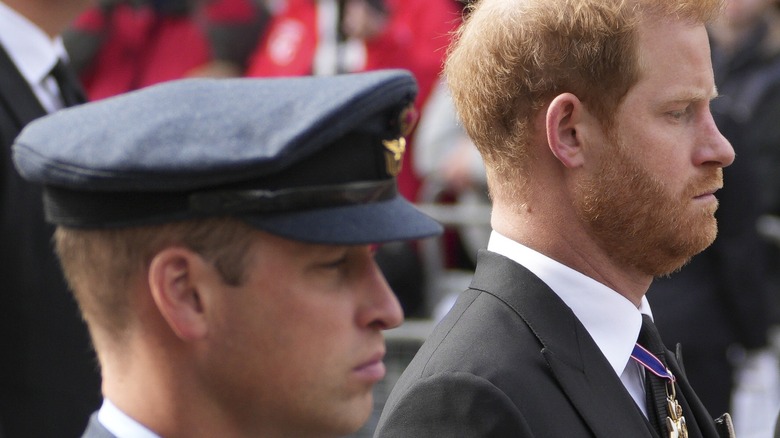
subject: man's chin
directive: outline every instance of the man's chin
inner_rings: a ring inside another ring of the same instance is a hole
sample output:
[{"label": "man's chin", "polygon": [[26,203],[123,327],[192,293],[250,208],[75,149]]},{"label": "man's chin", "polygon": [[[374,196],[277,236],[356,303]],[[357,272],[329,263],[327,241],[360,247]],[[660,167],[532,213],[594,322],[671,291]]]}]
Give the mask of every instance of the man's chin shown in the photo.
[{"label": "man's chin", "polygon": [[647,273],[655,277],[659,277],[668,276],[677,272],[690,262],[692,258],[706,249],[713,243],[717,235],[717,225],[713,217],[711,225],[702,225],[700,234],[692,235],[674,247],[670,247],[667,253],[666,260],[658,260],[657,263],[648,263]]}]

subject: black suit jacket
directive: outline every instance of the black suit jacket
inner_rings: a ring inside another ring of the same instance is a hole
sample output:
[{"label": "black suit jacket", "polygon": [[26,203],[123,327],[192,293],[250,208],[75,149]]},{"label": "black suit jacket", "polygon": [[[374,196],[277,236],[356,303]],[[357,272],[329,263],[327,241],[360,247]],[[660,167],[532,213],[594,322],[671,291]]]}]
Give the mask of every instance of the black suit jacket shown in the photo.
[{"label": "black suit jacket", "polygon": [[99,375],[86,330],[74,301],[67,290],[51,245],[52,227],[44,223],[40,189],[24,181],[15,170],[11,158],[11,144],[25,125],[46,112],[3,48],[0,48],[0,358],[0,425],[6,438],[29,437],[79,437],[90,415],[100,404]]},{"label": "black suit jacket", "polygon": [[[388,399],[377,428],[376,437],[577,437],[652,438],[655,433],[593,340],[573,313],[548,286],[524,267],[498,254],[485,251],[479,253],[476,272],[471,287],[460,296],[454,307],[430,335],[395,386]],[[713,421],[688,386],[681,388],[690,405],[684,407],[691,437],[718,437]],[[673,359],[669,365],[676,375],[683,374]]]}]

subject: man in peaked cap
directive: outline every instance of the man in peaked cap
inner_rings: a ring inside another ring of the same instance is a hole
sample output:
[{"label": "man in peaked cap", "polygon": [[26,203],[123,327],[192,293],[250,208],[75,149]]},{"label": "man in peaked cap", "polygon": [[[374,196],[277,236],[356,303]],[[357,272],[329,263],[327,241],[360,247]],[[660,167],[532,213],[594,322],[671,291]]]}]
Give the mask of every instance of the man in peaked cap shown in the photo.
[{"label": "man in peaked cap", "polygon": [[384,376],[382,330],[400,325],[404,315],[371,256],[373,243],[426,237],[439,233],[441,227],[397,195],[394,178],[403,153],[408,107],[417,91],[412,76],[400,70],[356,75],[264,80],[242,79],[201,79],[173,82],[58,113],[30,124],[14,145],[14,161],[23,177],[43,185],[46,218],[58,226],[55,235],[57,254],[90,331],[102,370],[104,404],[91,420],[85,437],[139,437],[338,436],[358,430],[372,410],[372,386]]}]

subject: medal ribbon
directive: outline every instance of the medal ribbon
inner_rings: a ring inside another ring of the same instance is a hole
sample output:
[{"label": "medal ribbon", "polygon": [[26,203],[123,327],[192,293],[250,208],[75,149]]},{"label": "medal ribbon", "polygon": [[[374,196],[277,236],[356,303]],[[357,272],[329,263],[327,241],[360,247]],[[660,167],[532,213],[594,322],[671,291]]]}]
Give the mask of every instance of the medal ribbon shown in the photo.
[{"label": "medal ribbon", "polygon": [[666,381],[666,395],[667,407],[666,428],[670,438],[688,438],[688,434],[686,421],[683,415],[682,408],[676,398],[675,384],[676,378],[668,368],[663,364],[659,358],[637,343],[632,351],[631,358],[635,360],[651,373]]},{"label": "medal ribbon", "polygon": [[631,357],[645,368],[657,376],[673,383],[677,380],[670,370],[656,356],[639,344],[636,343],[632,352]]}]

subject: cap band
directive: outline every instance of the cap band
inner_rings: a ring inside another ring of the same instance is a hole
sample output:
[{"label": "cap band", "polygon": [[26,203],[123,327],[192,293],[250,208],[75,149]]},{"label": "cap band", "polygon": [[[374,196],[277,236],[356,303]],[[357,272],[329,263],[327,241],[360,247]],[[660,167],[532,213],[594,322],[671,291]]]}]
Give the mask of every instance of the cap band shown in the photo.
[{"label": "cap band", "polygon": [[344,184],[312,187],[306,187],[275,190],[222,190],[192,193],[189,197],[189,206],[191,212],[212,214],[223,213],[233,214],[240,213],[266,213],[303,210],[376,202],[392,199],[397,193],[395,179],[387,179],[378,181],[362,181]]},{"label": "cap band", "polygon": [[44,191],[44,208],[47,220],[54,224],[80,228],[89,227],[108,228],[133,225],[161,223],[167,221],[221,215],[242,215],[279,213],[330,208],[341,206],[379,202],[392,199],[398,195],[394,178],[376,181],[363,181],[318,187],[304,187],[276,190],[217,190],[191,193],[169,192],[152,193],[144,192],[85,192],[47,186]]}]

